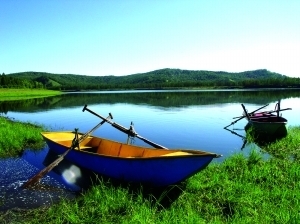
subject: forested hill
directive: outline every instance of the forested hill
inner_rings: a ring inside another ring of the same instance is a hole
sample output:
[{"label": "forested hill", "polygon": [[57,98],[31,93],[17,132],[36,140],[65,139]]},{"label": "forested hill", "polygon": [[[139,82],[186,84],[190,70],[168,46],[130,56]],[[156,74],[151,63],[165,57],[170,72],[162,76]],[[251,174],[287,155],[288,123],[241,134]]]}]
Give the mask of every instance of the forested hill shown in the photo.
[{"label": "forested hill", "polygon": [[43,84],[44,88],[50,89],[69,90],[92,90],[115,89],[151,89],[174,88],[207,88],[243,88],[266,87],[272,87],[276,88],[281,87],[300,87],[300,82],[299,78],[292,78],[276,73],[271,72],[265,69],[237,73],[206,71],[198,71],[174,69],[162,69],[149,72],[124,76],[91,76],[68,74],[54,74],[42,72],[25,72],[8,74],[3,76],[20,79]]}]

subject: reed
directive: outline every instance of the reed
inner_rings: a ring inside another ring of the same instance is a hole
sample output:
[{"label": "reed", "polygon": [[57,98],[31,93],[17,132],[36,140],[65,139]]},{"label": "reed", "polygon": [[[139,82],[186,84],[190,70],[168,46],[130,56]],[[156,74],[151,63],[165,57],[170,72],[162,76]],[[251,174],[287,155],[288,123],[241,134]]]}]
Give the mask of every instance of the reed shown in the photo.
[{"label": "reed", "polygon": [[205,169],[179,185],[163,189],[156,190],[143,187],[116,183],[101,178],[87,191],[72,201],[62,200],[59,204],[34,210],[8,212],[0,216],[0,221],[14,221],[23,220],[23,223],[164,223],[244,223],[300,223],[300,169],[298,156],[290,157],[290,152],[298,154],[299,148],[300,127],[291,127],[287,137],[267,146],[263,150],[282,150],[282,156],[265,159],[260,151],[253,149],[247,157],[241,154],[235,154],[221,163],[212,163]]}]

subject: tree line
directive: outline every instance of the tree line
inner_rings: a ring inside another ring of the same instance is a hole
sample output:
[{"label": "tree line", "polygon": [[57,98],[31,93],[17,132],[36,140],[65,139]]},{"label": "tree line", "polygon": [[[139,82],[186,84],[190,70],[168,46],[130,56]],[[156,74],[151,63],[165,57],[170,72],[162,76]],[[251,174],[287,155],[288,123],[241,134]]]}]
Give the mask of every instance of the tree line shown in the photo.
[{"label": "tree line", "polygon": [[9,76],[2,73],[2,75],[0,75],[0,84],[1,88],[33,88],[35,89],[44,88],[44,87],[43,83],[36,81],[28,79],[21,78]]},{"label": "tree line", "polygon": [[11,88],[15,87],[22,88],[41,88],[57,90],[106,90],[129,89],[157,89],[192,88],[300,88],[300,78],[291,78],[277,73],[271,72],[265,69],[235,73],[207,71],[197,71],[174,69],[161,69],[159,70],[149,72],[124,76],[91,76],[68,74],[56,74],[41,72],[25,72],[9,74],[8,75],[2,74],[1,77],[1,87]]}]

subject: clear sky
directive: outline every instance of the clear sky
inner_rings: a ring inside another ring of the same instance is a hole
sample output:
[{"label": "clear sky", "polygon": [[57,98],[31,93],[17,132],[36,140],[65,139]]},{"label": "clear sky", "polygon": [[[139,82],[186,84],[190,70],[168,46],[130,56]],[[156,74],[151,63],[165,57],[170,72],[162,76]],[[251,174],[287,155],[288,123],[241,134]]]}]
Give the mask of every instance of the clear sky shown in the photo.
[{"label": "clear sky", "polygon": [[238,72],[260,69],[265,69],[292,77],[300,77],[300,0],[80,0],[0,0],[0,73],[7,74],[17,72],[34,71],[64,74],[97,75],[127,75],[146,72],[164,68],[177,68],[181,69]]}]

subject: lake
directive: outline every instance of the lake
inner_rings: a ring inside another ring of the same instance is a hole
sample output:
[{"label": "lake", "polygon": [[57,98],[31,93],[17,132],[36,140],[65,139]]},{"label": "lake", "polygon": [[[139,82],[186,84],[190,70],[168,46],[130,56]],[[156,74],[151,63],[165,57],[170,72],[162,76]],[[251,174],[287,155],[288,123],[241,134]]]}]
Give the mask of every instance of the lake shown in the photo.
[{"label": "lake", "polygon": [[[224,155],[213,162],[220,162],[235,153],[242,153],[247,155],[254,146],[244,142],[246,119],[243,119],[228,127],[230,131],[223,128],[236,120],[232,118],[243,115],[242,103],[246,108],[250,112],[268,104],[263,110],[274,110],[277,102],[281,99],[281,109],[292,108],[292,110],[282,111],[282,116],[288,120],[288,126],[300,126],[300,120],[299,114],[300,108],[300,91],[291,89],[261,90],[195,90],[161,91],[114,91],[92,92],[80,92],[68,93],[58,96],[25,100],[0,102],[0,113],[16,120],[40,124],[44,125],[47,129],[55,131],[60,130],[73,130],[78,127],[80,132],[87,132],[100,122],[99,118],[87,111],[81,112],[85,104],[89,109],[105,117],[110,113],[113,115],[113,121],[125,127],[129,127],[132,121],[137,133],[143,137],[171,149],[176,148],[203,150]],[[17,194],[14,190],[27,179],[45,166],[45,160],[49,157],[48,148],[46,147],[40,152],[36,154],[27,149],[21,158],[0,161],[0,167],[6,167],[4,174],[0,174],[1,183],[7,183],[0,186],[0,190],[9,195],[7,188],[11,190],[11,201],[15,200]],[[72,184],[55,172],[51,172],[44,181],[44,185],[53,185],[53,181],[57,182],[56,189],[65,189],[63,192],[72,198],[73,194],[69,195],[69,191],[77,191],[76,184]],[[127,142],[127,136],[113,127],[109,124],[104,124],[92,134],[123,142]],[[137,145],[147,145],[142,141],[136,138],[131,141]],[[36,191],[29,192],[29,196],[23,192],[22,198],[32,198],[31,192],[36,195]],[[16,168],[20,171],[12,179],[8,178],[16,172]],[[50,199],[45,196],[46,200],[40,203],[47,203]],[[57,198],[63,194],[59,190]],[[66,167],[75,167],[70,164]]]}]

